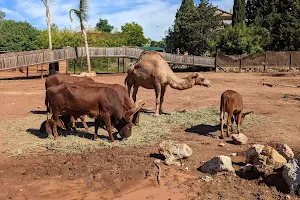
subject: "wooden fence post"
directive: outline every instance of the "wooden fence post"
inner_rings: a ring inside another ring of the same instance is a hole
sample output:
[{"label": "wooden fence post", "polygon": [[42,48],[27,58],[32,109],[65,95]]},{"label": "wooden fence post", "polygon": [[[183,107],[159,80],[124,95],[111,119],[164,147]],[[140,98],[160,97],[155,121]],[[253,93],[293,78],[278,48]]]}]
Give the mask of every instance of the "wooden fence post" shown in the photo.
[{"label": "wooden fence post", "polygon": [[41,64],[41,79],[43,79],[43,64]]},{"label": "wooden fence post", "polygon": [[29,72],[27,71],[29,71],[27,66],[26,68],[26,76],[28,79]]},{"label": "wooden fence post", "polygon": [[290,56],[289,65],[289,69],[292,70],[292,53],[290,51]]},{"label": "wooden fence post", "polygon": [[240,57],[240,63],[239,72],[243,71],[242,70],[242,57]]},{"label": "wooden fence post", "polygon": [[118,57],[118,73],[120,73],[120,59]]},{"label": "wooden fence post", "polygon": [[266,67],[267,63],[266,64],[267,60],[267,52],[265,52],[264,66],[264,73],[266,71]]},{"label": "wooden fence post", "polygon": [[215,64],[215,72],[217,72],[217,62],[218,56],[218,52],[216,52],[215,61],[214,66]]}]

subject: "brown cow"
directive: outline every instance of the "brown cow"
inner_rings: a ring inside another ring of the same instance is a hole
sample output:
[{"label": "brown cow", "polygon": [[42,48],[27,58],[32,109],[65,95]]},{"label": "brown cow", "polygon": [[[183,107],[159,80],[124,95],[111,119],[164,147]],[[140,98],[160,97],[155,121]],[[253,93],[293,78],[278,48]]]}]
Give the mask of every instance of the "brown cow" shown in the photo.
[{"label": "brown cow", "polygon": [[113,122],[114,127],[118,130],[121,136],[126,138],[130,136],[132,131],[132,121],[133,115],[137,112],[142,108],[143,104],[138,105],[131,109],[126,112],[125,113],[118,95],[116,91],[112,89],[103,87],[95,87],[80,85],[70,84],[66,83],[62,83],[62,84],[48,88],[46,92],[47,97],[50,107],[52,111],[52,121],[53,119],[52,127],[55,138],[58,138],[57,127],[57,122],[58,122],[60,113],[64,112],[77,118],[82,115],[89,115],[96,118],[95,125],[95,130],[94,139],[98,138],[97,137],[97,133],[99,122],[104,122],[110,138],[111,142],[115,141],[112,135],[112,126],[111,122]]},{"label": "brown cow", "polygon": [[[77,77],[64,74],[60,74],[59,73],[55,74],[48,76],[45,82],[45,86],[46,92],[49,87],[56,86],[62,83],[71,83],[69,84],[75,83],[79,83],[83,82],[87,83],[94,82],[94,80],[90,78],[86,77]],[[83,124],[84,128],[88,131],[88,127],[86,123],[85,116],[83,115],[84,116],[80,116],[80,118]],[[72,128],[75,129],[75,120],[73,116],[70,116],[70,122],[72,122]],[[45,104],[47,108],[47,112],[50,112],[48,102],[47,95],[45,99]],[[67,126],[67,124],[64,125]]]},{"label": "brown cow", "polygon": [[[124,86],[117,84],[108,84],[96,82],[83,82],[85,81],[75,84],[77,85],[82,85],[96,87],[105,87],[110,88],[116,91],[123,106],[124,112],[125,112],[133,108],[134,108],[135,104],[133,103],[128,95],[128,91],[127,90]],[[136,125],[140,124],[139,123],[139,112],[138,112],[134,114],[132,122]]]}]

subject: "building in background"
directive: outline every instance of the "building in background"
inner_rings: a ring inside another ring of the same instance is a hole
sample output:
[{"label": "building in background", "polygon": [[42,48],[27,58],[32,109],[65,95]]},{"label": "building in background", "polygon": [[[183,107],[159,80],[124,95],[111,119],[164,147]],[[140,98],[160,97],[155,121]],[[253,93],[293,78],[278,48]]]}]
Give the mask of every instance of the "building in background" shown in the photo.
[{"label": "building in background", "polygon": [[220,14],[222,21],[224,25],[224,27],[228,25],[232,24],[232,10],[230,10],[230,12],[225,11],[221,9],[217,8],[217,9],[216,13],[219,14]]}]

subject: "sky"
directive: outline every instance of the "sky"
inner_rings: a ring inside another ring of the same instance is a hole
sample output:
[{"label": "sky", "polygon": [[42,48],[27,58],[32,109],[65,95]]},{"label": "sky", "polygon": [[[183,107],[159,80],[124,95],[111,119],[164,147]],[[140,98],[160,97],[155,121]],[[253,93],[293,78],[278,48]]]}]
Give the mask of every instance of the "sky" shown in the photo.
[{"label": "sky", "polygon": [[[166,30],[173,24],[176,12],[179,8],[182,0],[88,0],[89,4],[89,18],[86,26],[93,28],[100,19],[98,18],[107,19],[109,23],[114,26],[120,31],[122,26],[127,22],[135,21],[143,27],[144,33],[147,38],[151,38],[153,40],[160,41],[165,35]],[[6,13],[6,19],[10,19],[18,21],[26,21],[30,23],[35,27],[39,29],[45,29],[46,27],[45,8],[41,0],[0,0],[0,9]],[[55,23],[60,29],[65,27],[74,29],[78,28],[78,21],[74,20],[72,23],[69,18],[69,9],[78,7],[78,0],[54,0],[50,5],[51,23]],[[210,0],[211,3],[219,8],[229,12],[233,5],[233,0]],[[196,0],[194,4],[199,4],[200,0]]]}]

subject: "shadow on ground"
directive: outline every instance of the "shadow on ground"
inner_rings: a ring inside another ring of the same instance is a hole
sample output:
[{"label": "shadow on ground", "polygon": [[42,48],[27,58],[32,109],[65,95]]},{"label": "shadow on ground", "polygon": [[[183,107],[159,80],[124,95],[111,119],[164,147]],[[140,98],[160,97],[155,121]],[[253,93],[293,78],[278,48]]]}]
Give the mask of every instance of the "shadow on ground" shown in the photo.
[{"label": "shadow on ground", "polygon": [[30,111],[30,113],[40,115],[46,115],[47,113],[47,111],[39,110],[32,110],[34,111]]},{"label": "shadow on ground", "polygon": [[[41,79],[41,76],[27,76],[29,77],[23,76],[19,76],[21,77],[14,77],[0,78],[1,81],[10,80],[21,80],[36,79]],[[48,77],[48,75],[44,75],[44,78]]]},{"label": "shadow on ground", "polygon": [[185,130],[187,132],[191,133],[195,133],[205,136],[209,136],[214,137],[215,135],[216,134],[212,134],[218,131],[220,126],[218,125],[213,125],[215,126],[204,124],[199,124],[201,125],[194,126]]},{"label": "shadow on ground", "polygon": [[[79,136],[77,137],[93,140],[94,138],[94,133],[90,133],[85,131],[75,131],[63,130],[58,128],[59,137],[60,136],[70,136],[68,135]],[[38,129],[33,129],[31,128],[26,130],[26,132],[35,136],[42,139],[46,139],[48,136],[49,135],[45,132],[41,131]],[[105,135],[99,135],[98,133],[98,138],[105,140],[109,140],[109,137]],[[113,137],[117,140],[121,140],[123,139],[118,136],[118,132],[114,132],[113,135]]]}]

